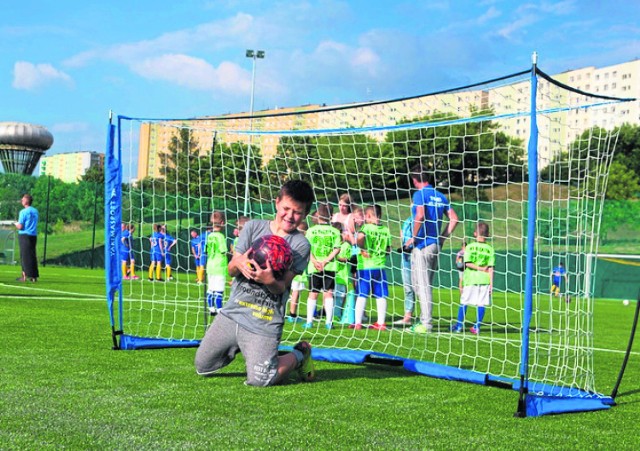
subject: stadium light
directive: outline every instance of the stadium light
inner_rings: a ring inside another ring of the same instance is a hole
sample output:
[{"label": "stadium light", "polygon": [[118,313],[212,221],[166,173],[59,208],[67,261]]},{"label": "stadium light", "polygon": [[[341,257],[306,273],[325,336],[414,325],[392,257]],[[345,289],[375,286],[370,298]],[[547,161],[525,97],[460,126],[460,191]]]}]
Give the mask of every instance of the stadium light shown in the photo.
[{"label": "stadium light", "polygon": [[[256,71],[256,59],[264,59],[265,55],[265,51],[261,50],[256,50],[246,49],[246,57],[253,59],[252,68],[252,79],[251,88],[250,107],[249,130],[252,131],[253,116],[254,108],[255,77]],[[249,215],[248,207],[249,205],[249,178],[250,168],[251,152],[252,136],[250,133],[249,138],[245,176],[245,189],[244,212],[245,216]]]}]

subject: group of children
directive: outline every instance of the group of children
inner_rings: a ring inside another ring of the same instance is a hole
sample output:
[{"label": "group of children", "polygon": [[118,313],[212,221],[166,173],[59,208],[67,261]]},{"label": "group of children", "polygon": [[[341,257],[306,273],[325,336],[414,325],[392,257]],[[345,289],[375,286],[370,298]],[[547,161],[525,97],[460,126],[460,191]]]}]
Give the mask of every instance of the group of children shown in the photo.
[{"label": "group of children", "polygon": [[[306,272],[294,278],[290,291],[287,321],[298,322],[298,309],[301,293],[309,283],[306,317],[302,328],[312,328],[314,319],[324,313],[326,329],[332,329],[336,322],[348,325],[350,329],[361,330],[366,319],[366,304],[369,297],[375,298],[376,320],[368,327],[381,331],[386,330],[387,302],[389,291],[386,269],[387,257],[391,250],[391,234],[388,227],[381,225],[382,213],[380,206],[371,204],[365,208],[350,205],[349,199],[343,196],[340,200],[341,211],[332,215],[331,204],[321,203],[311,216],[312,226],[302,223],[298,229],[304,233],[311,246],[310,261]],[[470,329],[471,334],[479,334],[487,306],[491,304],[495,258],[493,247],[487,241],[490,227],[484,222],[479,220],[473,233],[476,241],[466,246],[466,241],[456,256],[456,266],[459,271],[460,308],[450,332],[463,332],[468,305],[477,307],[476,321]],[[239,217],[234,232],[234,241],[229,250],[225,234],[226,220],[223,212],[217,211],[211,214],[211,225],[202,235],[192,229],[190,245],[196,268],[196,283],[207,283],[207,304],[213,316],[222,306],[227,280],[228,252],[232,252],[241,231],[250,218],[243,216]],[[151,263],[149,267],[149,280],[163,281],[161,271],[164,264],[167,280],[171,280],[171,250],[176,244],[175,238],[168,233],[165,225],[156,224],[151,238]],[[402,226],[402,274],[405,299],[405,316],[393,324],[411,326],[415,305],[415,295],[411,280],[411,249],[404,246],[412,234],[412,219],[408,218]],[[135,273],[135,261],[132,247],[133,225],[123,223],[121,238],[122,272],[124,279],[140,279]],[[552,292],[557,295],[562,277],[566,278],[566,271],[561,264],[552,274],[553,284]],[[316,311],[322,293],[320,311]]]},{"label": "group of children", "polygon": [[[322,202],[311,216],[313,225],[307,229],[305,224],[299,229],[305,234],[311,246],[310,262],[306,273],[295,278],[291,288],[288,320],[295,323],[298,319],[297,310],[301,291],[306,288],[306,282],[309,282],[306,317],[303,327],[307,329],[312,328],[319,297],[322,293],[322,308],[325,318],[325,328],[332,329],[335,322],[348,323],[350,328],[358,330],[363,328],[367,298],[372,295],[376,299],[377,321],[369,327],[379,330],[385,330],[388,289],[386,270],[386,259],[391,249],[391,235],[388,227],[380,225],[381,209],[378,205],[367,206],[364,210],[359,207],[350,208],[349,214],[332,213],[331,205]],[[349,200],[342,197],[339,202],[343,205]]]}]

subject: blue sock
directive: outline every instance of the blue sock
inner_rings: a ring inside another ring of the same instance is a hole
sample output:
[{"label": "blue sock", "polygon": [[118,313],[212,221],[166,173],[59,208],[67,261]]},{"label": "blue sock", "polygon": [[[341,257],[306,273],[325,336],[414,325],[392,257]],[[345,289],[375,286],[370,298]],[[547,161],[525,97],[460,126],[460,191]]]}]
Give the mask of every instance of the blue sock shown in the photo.
[{"label": "blue sock", "polygon": [[222,308],[223,298],[223,293],[221,292],[214,292],[213,295],[213,299],[215,303],[216,308],[218,309]]},{"label": "blue sock", "polygon": [[485,313],[486,308],[484,307],[478,307],[477,316],[476,328],[479,330],[480,328],[480,324],[482,323]]},{"label": "blue sock", "polygon": [[458,321],[457,326],[458,327],[463,327],[467,309],[467,305],[462,305],[459,307],[457,321]]},{"label": "blue sock", "polygon": [[206,300],[208,307],[213,307],[214,305],[214,293],[208,292],[206,294]]}]

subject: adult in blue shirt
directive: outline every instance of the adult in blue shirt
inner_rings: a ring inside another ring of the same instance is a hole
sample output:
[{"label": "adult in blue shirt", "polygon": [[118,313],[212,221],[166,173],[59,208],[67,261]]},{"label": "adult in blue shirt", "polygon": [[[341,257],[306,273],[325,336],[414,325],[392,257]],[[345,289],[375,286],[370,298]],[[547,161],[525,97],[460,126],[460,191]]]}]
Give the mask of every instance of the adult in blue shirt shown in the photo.
[{"label": "adult in blue shirt", "polygon": [[22,276],[16,279],[17,281],[24,282],[28,280],[32,282],[36,282],[39,276],[38,265],[36,254],[37,234],[37,228],[39,216],[38,211],[32,205],[33,197],[29,194],[24,194],[21,201],[24,208],[20,211],[18,220],[15,224],[18,231],[18,236],[22,270]]},{"label": "adult in blue shirt", "polygon": [[[405,242],[405,247],[412,248],[411,256],[412,280],[413,289],[418,298],[421,310],[420,319],[410,330],[415,333],[426,334],[432,330],[432,284],[434,272],[437,268],[437,260],[439,252],[447,237],[451,235],[457,226],[458,218],[456,213],[451,207],[446,197],[429,184],[429,173],[420,163],[412,168],[410,175],[415,188],[417,189],[412,198],[413,237]],[[442,219],[445,214],[448,218],[447,226],[442,232]]]}]

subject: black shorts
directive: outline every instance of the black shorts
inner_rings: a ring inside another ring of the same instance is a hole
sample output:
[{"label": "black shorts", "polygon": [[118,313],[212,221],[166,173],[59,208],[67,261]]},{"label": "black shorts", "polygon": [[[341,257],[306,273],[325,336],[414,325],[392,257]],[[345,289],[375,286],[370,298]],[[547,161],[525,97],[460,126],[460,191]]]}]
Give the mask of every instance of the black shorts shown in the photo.
[{"label": "black shorts", "polygon": [[358,261],[357,258],[357,254],[356,256],[355,254],[350,257],[348,262],[351,275],[355,277],[357,273],[357,265]]},{"label": "black shorts", "polygon": [[324,291],[330,291],[334,289],[335,285],[335,271],[325,271],[323,272],[314,273],[310,275],[310,292],[318,293]]}]

